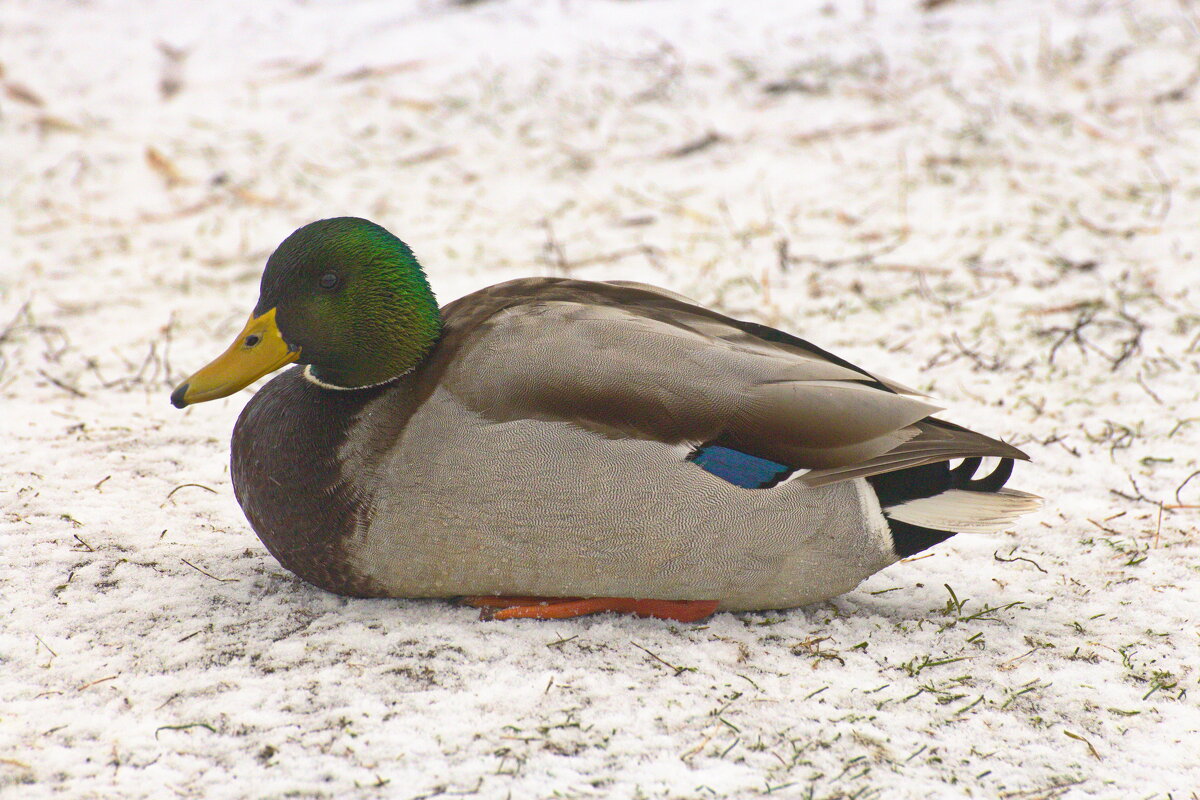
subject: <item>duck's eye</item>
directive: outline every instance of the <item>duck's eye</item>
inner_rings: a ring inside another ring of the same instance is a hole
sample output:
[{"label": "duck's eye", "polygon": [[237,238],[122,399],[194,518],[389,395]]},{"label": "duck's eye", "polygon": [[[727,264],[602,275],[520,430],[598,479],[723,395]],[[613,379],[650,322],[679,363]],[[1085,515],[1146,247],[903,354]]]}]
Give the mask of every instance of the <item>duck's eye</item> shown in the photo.
[{"label": "duck's eye", "polygon": [[251,334],[246,336],[243,343],[245,347],[253,347],[259,344],[262,337],[258,334]]},{"label": "duck's eye", "polygon": [[330,290],[336,287],[339,282],[339,277],[334,273],[330,272],[322,275],[319,280],[319,286],[323,289]]}]

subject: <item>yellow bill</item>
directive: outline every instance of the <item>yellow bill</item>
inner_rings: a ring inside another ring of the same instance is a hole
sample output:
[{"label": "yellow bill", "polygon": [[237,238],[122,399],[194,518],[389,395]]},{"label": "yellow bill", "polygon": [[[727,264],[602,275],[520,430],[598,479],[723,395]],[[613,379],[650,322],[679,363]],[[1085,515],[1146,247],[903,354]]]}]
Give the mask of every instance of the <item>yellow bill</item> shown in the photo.
[{"label": "yellow bill", "polygon": [[293,349],[283,340],[275,321],[276,310],[272,309],[257,317],[252,316],[227,350],[175,388],[171,395],[171,403],[178,408],[231,395],[263,376],[297,360],[300,355],[299,349]]}]

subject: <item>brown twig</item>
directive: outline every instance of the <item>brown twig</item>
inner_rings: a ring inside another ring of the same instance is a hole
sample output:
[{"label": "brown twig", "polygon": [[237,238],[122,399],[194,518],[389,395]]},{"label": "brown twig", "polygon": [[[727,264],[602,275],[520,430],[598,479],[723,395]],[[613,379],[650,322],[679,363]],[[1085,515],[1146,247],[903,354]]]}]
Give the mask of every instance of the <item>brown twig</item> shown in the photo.
[{"label": "brown twig", "polygon": [[76,387],[66,383],[63,381],[54,377],[43,370],[39,368],[38,372],[41,376],[57,387],[64,390],[77,397],[83,398],[88,395]]},{"label": "brown twig", "polygon": [[633,646],[644,652],[656,661],[672,670],[676,676],[677,676],[690,669],[687,667],[679,667],[671,664],[660,657],[648,649],[634,642]]},{"label": "brown twig", "polygon": [[165,507],[166,504],[171,501],[175,493],[184,488],[194,487],[202,489],[213,494],[218,494],[220,493],[216,490],[204,485],[196,483],[186,483],[174,487],[168,494],[159,508]]},{"label": "brown twig", "polygon": [[678,147],[661,153],[661,158],[682,158],[700,152],[725,141],[725,137],[714,131],[710,131],[703,136]]},{"label": "brown twig", "polygon": [[792,143],[799,145],[805,145],[832,138],[865,133],[877,133],[886,131],[899,126],[900,122],[893,120],[879,120],[870,122],[834,127],[821,128],[792,136]]},{"label": "brown twig", "polygon": [[237,578],[220,578],[208,572],[192,563],[186,559],[181,559],[181,561],[207,577],[222,582],[236,582]]},{"label": "brown twig", "polygon": [[1200,470],[1196,470],[1187,476],[1177,487],[1175,491],[1175,497],[1179,506],[1185,506],[1184,502],[1181,497],[1181,493],[1184,487],[1194,478],[1200,475]]}]

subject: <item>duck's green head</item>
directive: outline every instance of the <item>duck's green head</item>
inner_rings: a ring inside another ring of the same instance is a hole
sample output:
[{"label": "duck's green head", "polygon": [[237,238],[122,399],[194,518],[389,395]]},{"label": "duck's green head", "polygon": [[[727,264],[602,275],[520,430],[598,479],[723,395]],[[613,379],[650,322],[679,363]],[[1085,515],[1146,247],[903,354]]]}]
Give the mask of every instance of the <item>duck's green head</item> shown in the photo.
[{"label": "duck's green head", "polygon": [[178,386],[170,397],[176,407],[228,396],[268,373],[294,361],[309,365],[308,374],[319,384],[334,389],[364,388],[391,380],[417,365],[430,351],[440,335],[441,315],[424,273],[408,246],[379,225],[362,219],[345,217],[316,221],[293,232],[269,258],[261,282],[259,300],[244,329],[224,353]]}]

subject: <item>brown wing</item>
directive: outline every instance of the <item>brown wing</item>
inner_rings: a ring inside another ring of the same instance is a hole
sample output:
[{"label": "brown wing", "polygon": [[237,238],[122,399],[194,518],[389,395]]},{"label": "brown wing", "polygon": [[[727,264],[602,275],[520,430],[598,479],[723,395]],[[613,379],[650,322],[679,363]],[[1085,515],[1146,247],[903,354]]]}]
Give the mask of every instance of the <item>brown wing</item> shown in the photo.
[{"label": "brown wing", "polygon": [[870,374],[802,340],[764,326],[736,321],[673,296],[640,287],[543,278],[498,285],[456,302],[445,310],[448,332],[441,383],[486,419],[499,422],[530,418],[568,422],[608,436],[633,437],[694,446],[714,442],[811,472],[802,479],[815,486],[960,457],[989,455],[1024,459],[1019,449],[928,416],[938,408],[904,387]]}]

